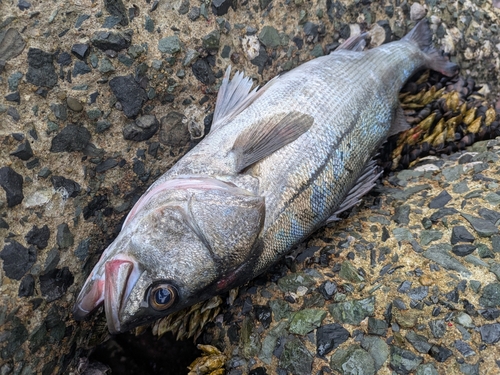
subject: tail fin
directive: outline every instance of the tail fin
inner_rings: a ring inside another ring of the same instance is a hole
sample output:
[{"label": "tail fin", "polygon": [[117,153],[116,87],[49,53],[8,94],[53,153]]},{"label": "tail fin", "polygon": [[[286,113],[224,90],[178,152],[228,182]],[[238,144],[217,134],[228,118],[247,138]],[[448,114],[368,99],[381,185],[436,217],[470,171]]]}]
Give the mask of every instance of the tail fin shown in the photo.
[{"label": "tail fin", "polygon": [[408,41],[417,45],[428,57],[428,67],[431,69],[450,77],[455,75],[459,72],[459,67],[442,56],[439,51],[434,48],[432,42],[432,32],[428,24],[428,20],[424,18],[419,22],[417,24],[402,40]]}]

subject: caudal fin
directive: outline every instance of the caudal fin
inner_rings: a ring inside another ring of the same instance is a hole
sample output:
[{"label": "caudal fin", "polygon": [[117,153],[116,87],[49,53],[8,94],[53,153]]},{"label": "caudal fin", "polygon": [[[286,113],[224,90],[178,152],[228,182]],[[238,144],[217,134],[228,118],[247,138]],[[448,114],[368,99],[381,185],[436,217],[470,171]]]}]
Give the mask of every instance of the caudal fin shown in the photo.
[{"label": "caudal fin", "polygon": [[428,67],[431,69],[450,77],[455,75],[459,72],[459,66],[451,62],[446,58],[437,50],[434,47],[432,43],[432,32],[428,24],[428,20],[424,18],[402,39],[414,43],[428,56]]}]

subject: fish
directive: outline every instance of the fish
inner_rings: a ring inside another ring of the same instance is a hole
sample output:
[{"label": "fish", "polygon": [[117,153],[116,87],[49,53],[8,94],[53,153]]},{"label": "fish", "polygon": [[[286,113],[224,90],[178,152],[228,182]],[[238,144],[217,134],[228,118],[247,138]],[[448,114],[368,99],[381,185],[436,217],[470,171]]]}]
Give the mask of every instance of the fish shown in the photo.
[{"label": "fish", "polygon": [[316,58],[272,79],[260,89],[252,89],[253,82],[240,71],[230,78],[230,66],[226,71],[217,97],[212,126],[208,135],[150,186],[129,212],[117,237],[106,249],[88,277],[75,303],[73,315],[76,320],[83,320],[104,304],[108,330],[114,335],[151,322],[244,284],[264,272],[325,223],[337,220],[340,213],[354,206],[375,184],[380,174],[373,157],[387,137],[409,128],[398,100],[398,95],[405,82],[418,70],[428,68],[449,76],[457,74],[459,67],[441,55],[432,45],[432,32],[425,18],[400,40],[363,51],[367,34],[350,38],[336,50],[328,55]]}]

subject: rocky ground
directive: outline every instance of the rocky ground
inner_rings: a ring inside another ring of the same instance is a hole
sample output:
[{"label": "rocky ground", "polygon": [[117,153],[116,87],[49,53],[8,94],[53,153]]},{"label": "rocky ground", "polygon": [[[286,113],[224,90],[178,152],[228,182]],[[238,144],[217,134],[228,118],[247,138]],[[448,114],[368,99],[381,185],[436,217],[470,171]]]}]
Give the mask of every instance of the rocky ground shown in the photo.
[{"label": "rocky ground", "polygon": [[[482,0],[447,3],[430,0],[425,3],[279,0],[241,1],[71,1],[36,2],[3,0],[0,4],[0,186],[0,361],[1,374],[62,373],[86,371],[90,351],[107,336],[101,314],[86,323],[75,323],[69,315],[77,292],[104,248],[116,235],[126,214],[145,189],[209,130],[215,97],[224,69],[230,64],[248,74],[259,84],[312,58],[323,55],[359,29],[379,29],[371,43],[402,37],[426,8],[436,34],[436,43],[462,67],[462,75],[481,86],[479,100],[498,106],[498,81],[500,44],[498,3]],[[356,212],[333,229],[326,229],[302,246],[304,250],[294,262],[286,262],[242,292],[232,307],[223,311],[215,324],[199,337],[200,342],[216,344],[226,359],[228,373],[298,373],[338,371],[351,374],[360,362],[367,371],[410,373],[498,373],[499,312],[497,198],[497,143],[478,145],[479,154],[434,160],[422,169],[392,174],[366,203],[372,209]],[[163,351],[163,364],[154,354],[128,367],[152,373],[166,369],[179,374],[187,364],[179,362],[180,345],[172,340],[161,345],[145,338],[120,338],[112,345],[123,363],[144,347],[177,348]]]}]

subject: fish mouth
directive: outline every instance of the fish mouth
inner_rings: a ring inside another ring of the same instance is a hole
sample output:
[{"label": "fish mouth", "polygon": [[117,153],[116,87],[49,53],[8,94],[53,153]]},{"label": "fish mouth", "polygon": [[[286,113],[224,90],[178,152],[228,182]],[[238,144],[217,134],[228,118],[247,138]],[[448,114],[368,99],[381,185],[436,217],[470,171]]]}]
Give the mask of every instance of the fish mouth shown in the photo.
[{"label": "fish mouth", "polygon": [[124,331],[123,322],[123,311],[132,290],[140,276],[139,268],[137,262],[130,257],[121,257],[108,260],[104,264],[104,272],[99,276],[92,273],[87,280],[75,304],[73,311],[74,320],[82,320],[94,311],[104,302],[105,311],[108,328],[111,334],[116,334]]}]

